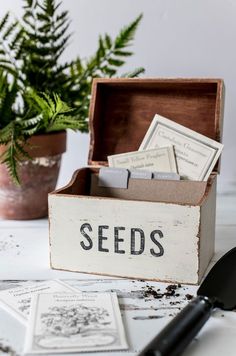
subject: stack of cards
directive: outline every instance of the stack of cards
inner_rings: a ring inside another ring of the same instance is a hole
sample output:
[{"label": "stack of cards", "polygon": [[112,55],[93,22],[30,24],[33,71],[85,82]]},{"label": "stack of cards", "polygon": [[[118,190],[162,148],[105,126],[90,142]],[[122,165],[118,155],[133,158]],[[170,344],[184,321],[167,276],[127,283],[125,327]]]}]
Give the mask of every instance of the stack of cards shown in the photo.
[{"label": "stack of cards", "polygon": [[131,169],[141,169],[159,172],[172,172],[177,173],[184,179],[199,181],[207,181],[216,163],[219,158],[223,148],[222,144],[172,121],[156,114],[148,130],[138,151],[134,152],[110,156],[108,158],[109,166]]},{"label": "stack of cards", "polygon": [[62,282],[57,280],[50,281],[33,283],[23,286],[5,290],[0,292],[0,296],[1,306],[5,307],[12,315],[26,325],[27,329],[24,353],[29,354],[74,353],[92,351],[104,351],[123,350],[128,349],[117,297],[115,293],[87,293],[81,292]]}]

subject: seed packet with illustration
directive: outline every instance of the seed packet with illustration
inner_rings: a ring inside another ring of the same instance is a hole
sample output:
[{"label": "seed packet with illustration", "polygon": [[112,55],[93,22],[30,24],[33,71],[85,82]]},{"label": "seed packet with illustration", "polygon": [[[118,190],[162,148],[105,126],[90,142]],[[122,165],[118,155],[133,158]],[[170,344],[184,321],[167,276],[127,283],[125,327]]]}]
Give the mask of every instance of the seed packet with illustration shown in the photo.
[{"label": "seed packet with illustration", "polygon": [[32,296],[33,296],[39,293],[68,292],[80,292],[80,291],[63,282],[59,280],[47,280],[49,281],[26,282],[21,283],[21,285],[15,287],[0,291],[0,305],[11,314],[11,315],[24,324],[27,325],[27,322],[29,314],[31,300]]},{"label": "seed packet with illustration", "polygon": [[34,297],[31,306],[30,320],[27,331],[25,349],[25,354],[41,354],[98,351],[123,350],[127,348],[126,340],[117,298],[116,293],[80,293],[78,294],[50,293],[48,294],[40,294]]}]

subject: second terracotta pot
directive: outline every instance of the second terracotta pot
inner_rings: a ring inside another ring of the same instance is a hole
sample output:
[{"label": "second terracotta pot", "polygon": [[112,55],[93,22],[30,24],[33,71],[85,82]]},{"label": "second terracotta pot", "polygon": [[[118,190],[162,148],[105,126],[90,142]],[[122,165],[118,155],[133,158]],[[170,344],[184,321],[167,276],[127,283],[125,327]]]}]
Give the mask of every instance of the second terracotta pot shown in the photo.
[{"label": "second terracotta pot", "polygon": [[[13,183],[5,165],[0,163],[0,218],[6,219],[23,220],[41,218],[47,216],[48,212],[48,193],[55,189],[60,168],[62,154],[66,149],[66,131],[63,131],[54,133],[37,135],[31,137],[28,141],[27,150],[33,160],[25,160],[20,163],[19,167],[20,187]],[[5,146],[0,146],[0,155],[6,150]]]}]

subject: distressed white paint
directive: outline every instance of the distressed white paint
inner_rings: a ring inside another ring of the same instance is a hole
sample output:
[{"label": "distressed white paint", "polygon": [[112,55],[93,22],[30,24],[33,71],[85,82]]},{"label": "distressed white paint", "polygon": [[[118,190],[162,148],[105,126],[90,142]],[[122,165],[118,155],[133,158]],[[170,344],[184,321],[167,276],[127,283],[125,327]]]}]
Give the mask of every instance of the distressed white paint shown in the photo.
[{"label": "distressed white paint", "polygon": [[[198,255],[198,247],[199,239],[198,235],[200,222],[200,207],[148,202],[129,201],[114,199],[68,196],[53,193],[49,198],[51,256],[51,263],[53,268],[75,271],[141,278],[182,282],[194,284],[198,282],[198,270],[199,266]],[[145,234],[145,251],[139,255],[130,255],[130,228],[141,228]],[[161,230],[164,237],[158,239],[164,249],[163,256],[158,257],[150,255],[150,249],[154,248],[155,252],[160,250],[151,240],[150,235],[153,230]],[[93,241],[93,248],[85,251],[81,246],[81,241],[88,243],[80,231],[83,223],[90,223],[93,232],[86,231]],[[125,240],[118,245],[126,253],[122,254],[114,252],[114,226],[121,226],[126,228],[119,233],[119,237]],[[98,251],[98,225],[108,225],[110,229],[104,230],[103,235],[108,238],[103,243],[103,247],[109,249],[109,252]]]}]

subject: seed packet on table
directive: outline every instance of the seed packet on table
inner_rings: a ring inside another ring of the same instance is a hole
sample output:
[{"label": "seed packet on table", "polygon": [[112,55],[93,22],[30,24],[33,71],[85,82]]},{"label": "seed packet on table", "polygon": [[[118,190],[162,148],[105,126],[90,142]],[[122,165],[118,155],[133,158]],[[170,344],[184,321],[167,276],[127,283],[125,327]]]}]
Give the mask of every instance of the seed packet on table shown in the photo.
[{"label": "seed packet on table", "polygon": [[50,280],[48,281],[43,281],[28,283],[24,286],[16,287],[6,290],[0,291],[0,305],[16,318],[24,324],[27,325],[27,322],[29,314],[31,299],[33,295],[44,292],[48,293],[59,292],[71,292],[75,293],[76,292],[80,293],[80,291],[61,281],[57,280]]},{"label": "seed packet on table", "polygon": [[172,172],[177,173],[175,156],[173,146],[167,145],[169,147],[164,147],[145,150],[146,151],[137,151],[114,155],[108,156],[108,162],[110,167],[122,168],[133,169],[139,169],[151,171]]},{"label": "seed packet on table", "polygon": [[122,350],[127,349],[127,344],[118,303],[117,297],[115,293],[83,293],[78,294],[68,293],[53,293],[36,295],[32,300],[30,316],[26,337],[25,350],[25,354],[42,354],[78,352],[95,351],[105,351]]},{"label": "seed packet on table", "polygon": [[222,144],[194,131],[159,115],[155,115],[155,116],[144,138],[139,150],[142,151],[169,145],[174,145],[174,149],[175,153],[178,172],[180,176],[186,179],[198,181],[207,181],[221,153],[223,148]]}]

